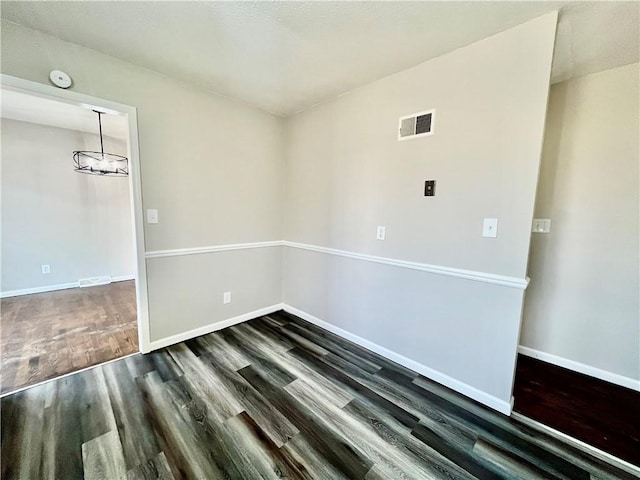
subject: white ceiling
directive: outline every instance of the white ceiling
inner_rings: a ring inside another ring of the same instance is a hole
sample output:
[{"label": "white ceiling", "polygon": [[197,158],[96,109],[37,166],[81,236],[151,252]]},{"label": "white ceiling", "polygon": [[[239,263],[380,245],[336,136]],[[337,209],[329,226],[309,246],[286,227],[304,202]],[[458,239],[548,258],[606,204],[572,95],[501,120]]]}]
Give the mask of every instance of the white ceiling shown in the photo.
[{"label": "white ceiling", "polygon": [[[1,100],[0,117],[9,119],[97,134],[99,130],[97,114],[90,109],[51,99],[27,94],[3,88],[0,92]],[[128,139],[128,124],[125,116],[103,114],[102,119],[103,135],[122,139]]]},{"label": "white ceiling", "polygon": [[286,116],[385,76],[482,39],[552,10],[561,8],[552,80],[557,81],[639,61],[640,55],[640,2],[494,1],[457,2],[445,1],[401,2],[247,2],[127,2],[20,2],[2,1],[2,18],[18,23],[194,84],[217,93],[237,98],[271,112]]}]

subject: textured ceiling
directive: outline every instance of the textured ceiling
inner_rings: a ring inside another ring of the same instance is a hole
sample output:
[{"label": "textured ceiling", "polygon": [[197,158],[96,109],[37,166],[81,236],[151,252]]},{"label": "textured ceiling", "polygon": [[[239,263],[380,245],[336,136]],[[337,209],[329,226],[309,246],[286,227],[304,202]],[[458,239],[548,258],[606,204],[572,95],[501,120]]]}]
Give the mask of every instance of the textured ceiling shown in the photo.
[{"label": "textured ceiling", "polygon": [[552,81],[558,81],[638,61],[640,54],[640,2],[477,2],[90,2],[2,2],[2,18],[96,50],[197,85],[210,91],[236,98],[279,115],[289,115],[375,80],[487,37],[554,9],[561,9]]},{"label": "textured ceiling", "polygon": [[[92,110],[67,103],[23,93],[3,88],[1,92],[1,117],[4,118],[97,134],[99,130],[97,116]],[[126,117],[122,116],[105,114],[102,118],[103,135],[122,139],[128,139],[128,126]]]}]

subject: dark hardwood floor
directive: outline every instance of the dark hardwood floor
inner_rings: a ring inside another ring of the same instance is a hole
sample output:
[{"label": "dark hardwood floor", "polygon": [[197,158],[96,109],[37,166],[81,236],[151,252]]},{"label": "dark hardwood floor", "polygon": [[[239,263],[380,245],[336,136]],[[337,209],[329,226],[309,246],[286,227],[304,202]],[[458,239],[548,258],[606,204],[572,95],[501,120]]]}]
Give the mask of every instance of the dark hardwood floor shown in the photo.
[{"label": "dark hardwood floor", "polygon": [[517,412],[614,455],[633,464],[640,466],[640,392],[626,388],[525,356],[519,354],[516,372],[514,392],[515,401],[514,408]]},{"label": "dark hardwood floor", "polygon": [[134,281],[125,281],[100,286],[69,289],[2,299],[0,306],[0,357],[1,361],[0,392],[5,393],[96,364],[124,356],[138,351],[137,318]]},{"label": "dark hardwood floor", "polygon": [[483,407],[411,371],[295,317],[280,312],[145,355],[136,355],[11,395],[1,399],[2,478],[119,479],[248,479],[271,478],[310,479],[597,479],[636,478],[566,444]]}]

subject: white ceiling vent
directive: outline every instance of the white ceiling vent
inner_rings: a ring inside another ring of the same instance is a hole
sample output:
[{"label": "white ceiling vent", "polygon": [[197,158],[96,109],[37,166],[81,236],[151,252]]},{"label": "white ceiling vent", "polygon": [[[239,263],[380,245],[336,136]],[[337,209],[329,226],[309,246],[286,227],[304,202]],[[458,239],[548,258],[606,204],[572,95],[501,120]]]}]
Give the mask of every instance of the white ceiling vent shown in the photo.
[{"label": "white ceiling vent", "polygon": [[423,137],[433,134],[433,123],[435,110],[431,110],[429,111],[421,112],[402,117],[399,120],[398,141]]}]

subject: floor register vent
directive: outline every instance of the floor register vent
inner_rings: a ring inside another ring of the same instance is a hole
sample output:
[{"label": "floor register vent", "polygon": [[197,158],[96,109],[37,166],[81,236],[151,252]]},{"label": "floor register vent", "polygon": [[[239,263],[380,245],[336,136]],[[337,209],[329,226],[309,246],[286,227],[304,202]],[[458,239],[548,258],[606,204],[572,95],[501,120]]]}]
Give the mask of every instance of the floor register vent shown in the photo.
[{"label": "floor register vent", "polygon": [[435,110],[431,110],[429,111],[421,112],[401,117],[399,121],[398,141],[428,136],[433,134],[433,122]]},{"label": "floor register vent", "polygon": [[110,276],[102,276],[100,277],[93,277],[80,279],[78,283],[81,288],[94,286],[110,284],[112,280]]}]

